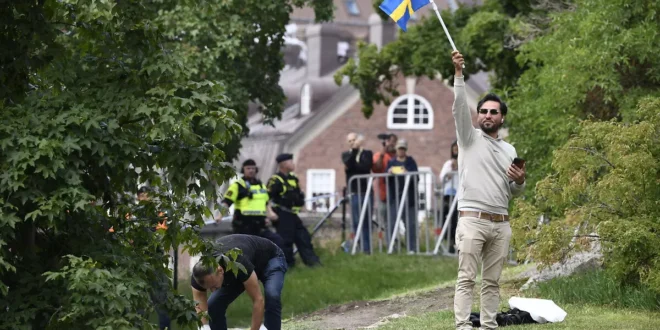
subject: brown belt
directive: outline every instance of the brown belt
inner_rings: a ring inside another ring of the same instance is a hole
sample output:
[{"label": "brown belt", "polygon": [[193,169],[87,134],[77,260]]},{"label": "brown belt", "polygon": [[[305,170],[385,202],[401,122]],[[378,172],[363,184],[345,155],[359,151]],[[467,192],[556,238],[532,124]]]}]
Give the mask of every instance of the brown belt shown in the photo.
[{"label": "brown belt", "polygon": [[459,211],[459,217],[473,217],[485,220],[487,220],[495,222],[505,222],[509,220],[509,219],[508,215],[494,214],[489,213],[485,212],[467,211]]}]

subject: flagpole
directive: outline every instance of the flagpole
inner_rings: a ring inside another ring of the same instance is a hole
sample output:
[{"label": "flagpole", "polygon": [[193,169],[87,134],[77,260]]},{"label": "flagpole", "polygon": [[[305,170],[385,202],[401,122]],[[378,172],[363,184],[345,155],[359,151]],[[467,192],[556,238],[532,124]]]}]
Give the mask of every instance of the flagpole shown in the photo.
[{"label": "flagpole", "polygon": [[[437,6],[433,0],[429,0],[436,14],[436,15],[440,22],[449,41],[451,45],[453,50],[455,51],[457,50],[455,45],[442,18],[440,14]],[[463,63],[462,67],[465,68],[465,66]]]}]

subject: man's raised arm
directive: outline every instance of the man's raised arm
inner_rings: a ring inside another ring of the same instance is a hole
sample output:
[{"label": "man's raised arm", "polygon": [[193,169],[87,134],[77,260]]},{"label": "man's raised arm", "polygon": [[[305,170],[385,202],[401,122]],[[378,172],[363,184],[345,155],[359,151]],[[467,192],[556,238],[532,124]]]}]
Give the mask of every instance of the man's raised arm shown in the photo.
[{"label": "man's raised arm", "polygon": [[462,66],[464,62],[463,56],[458,51],[454,51],[452,54],[452,60],[455,68],[454,87],[455,98],[452,110],[457,131],[458,145],[464,148],[470,145],[476,131],[472,124],[472,119],[469,108],[467,104],[467,99],[464,79],[462,71]]}]

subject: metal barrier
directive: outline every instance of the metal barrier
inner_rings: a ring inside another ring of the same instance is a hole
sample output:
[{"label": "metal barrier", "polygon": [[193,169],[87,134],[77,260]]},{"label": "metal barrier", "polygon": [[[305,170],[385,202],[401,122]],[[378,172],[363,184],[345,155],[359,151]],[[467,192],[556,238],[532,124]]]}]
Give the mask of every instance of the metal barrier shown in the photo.
[{"label": "metal barrier", "polygon": [[[436,190],[436,195],[438,198],[438,212],[441,212],[442,216],[438,217],[440,222],[436,224],[436,229],[440,232],[436,232],[437,238],[433,254],[439,254],[442,247],[442,254],[445,255],[454,256],[457,254],[449,251],[452,242],[451,235],[455,230],[452,220],[457,211],[457,200],[456,195],[457,191],[457,187],[452,184],[450,188],[454,189],[454,195],[449,194],[445,195],[446,184],[449,182],[453,182],[453,178],[458,175],[458,171],[450,171],[440,180],[440,184]],[[444,214],[445,206],[445,196],[449,197],[449,209],[446,215]]]},{"label": "metal barrier", "polygon": [[[405,239],[405,248],[408,253],[432,254],[431,249],[430,234],[438,222],[434,195],[435,177],[431,171],[418,171],[400,174],[380,173],[365,174],[352,176],[347,184],[348,190],[347,197],[351,206],[351,218],[353,231],[353,241],[351,245],[351,253],[356,254],[359,245],[364,252],[365,239],[369,239],[367,250],[371,251],[373,229],[371,224],[375,223],[377,228],[379,250],[383,252],[384,242],[389,255],[395,250],[400,251]],[[375,182],[385,185],[385,201],[375,195],[373,187]],[[376,221],[372,221],[374,205],[376,209]],[[365,180],[367,189],[363,191],[362,186]],[[356,225],[356,220],[354,214],[359,214]],[[364,229],[368,229],[368,234],[363,233]],[[420,249],[422,240],[424,249]],[[352,191],[355,184],[357,191]],[[420,233],[424,237],[420,240]]]}]

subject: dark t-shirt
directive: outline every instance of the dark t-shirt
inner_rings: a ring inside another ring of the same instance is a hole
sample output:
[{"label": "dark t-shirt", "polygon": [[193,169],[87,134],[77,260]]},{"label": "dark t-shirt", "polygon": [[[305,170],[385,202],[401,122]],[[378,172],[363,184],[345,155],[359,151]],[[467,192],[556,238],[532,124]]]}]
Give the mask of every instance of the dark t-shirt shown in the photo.
[{"label": "dark t-shirt", "polygon": [[[242,252],[238,257],[236,261],[244,266],[248,273],[245,273],[239,270],[237,275],[234,275],[233,271],[225,272],[222,287],[242,286],[244,282],[248,280],[252,273],[255,272],[257,277],[261,280],[264,272],[270,260],[278,255],[281,251],[279,247],[269,240],[258,236],[238,234],[232,234],[220,238],[216,242],[222,245],[213,255],[218,256],[224,252],[238,247]],[[207,291],[198,284],[191,275],[191,286],[199,291]]]}]

